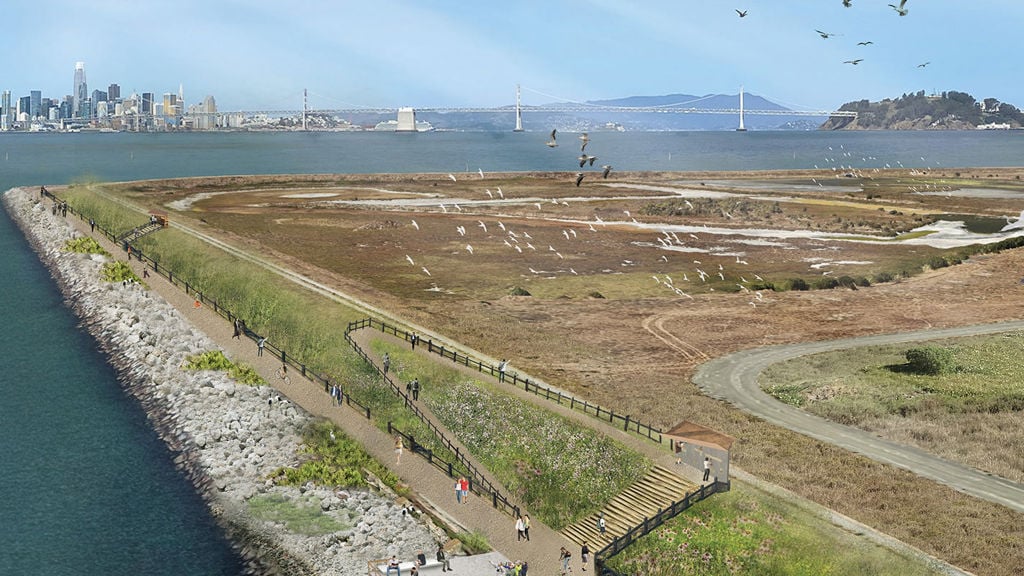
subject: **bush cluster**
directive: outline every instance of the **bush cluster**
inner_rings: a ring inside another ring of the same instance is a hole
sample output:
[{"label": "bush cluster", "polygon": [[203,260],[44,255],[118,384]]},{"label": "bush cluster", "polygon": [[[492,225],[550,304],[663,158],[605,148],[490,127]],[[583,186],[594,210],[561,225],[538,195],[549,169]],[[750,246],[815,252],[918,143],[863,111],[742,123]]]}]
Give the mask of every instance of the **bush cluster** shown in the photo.
[{"label": "bush cluster", "polygon": [[913,373],[929,375],[950,374],[959,371],[953,353],[949,349],[931,346],[908,349],[905,353],[908,370]]}]

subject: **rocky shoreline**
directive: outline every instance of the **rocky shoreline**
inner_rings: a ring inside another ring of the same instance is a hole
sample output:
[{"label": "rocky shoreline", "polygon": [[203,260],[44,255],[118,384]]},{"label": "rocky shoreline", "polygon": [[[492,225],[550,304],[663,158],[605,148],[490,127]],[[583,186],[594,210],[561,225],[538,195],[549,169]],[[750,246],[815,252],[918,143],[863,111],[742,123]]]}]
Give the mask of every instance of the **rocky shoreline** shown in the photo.
[{"label": "rocky shoreline", "polygon": [[[432,550],[437,540],[426,525],[406,514],[390,497],[365,490],[337,490],[331,487],[276,487],[266,477],[276,469],[298,463],[302,431],[313,417],[290,402],[273,402],[279,393],[271,387],[239,385],[222,372],[188,371],[181,368],[187,356],[219,348],[159,295],[135,285],[105,282],[100,277],[100,268],[112,257],[65,252],[65,241],[80,236],[62,217],[53,215],[48,205],[26,189],[12,189],[3,195],[4,204],[57,282],[66,301],[80,319],[83,327],[96,338],[116,369],[123,388],[141,403],[158,434],[176,455],[174,461],[199,492],[244,561],[247,574],[265,574],[362,576],[368,560],[407,555],[414,549]],[[272,496],[298,506],[312,504],[345,528],[327,535],[307,536],[288,531],[283,523],[258,519],[249,513],[249,500],[255,496]]]}]

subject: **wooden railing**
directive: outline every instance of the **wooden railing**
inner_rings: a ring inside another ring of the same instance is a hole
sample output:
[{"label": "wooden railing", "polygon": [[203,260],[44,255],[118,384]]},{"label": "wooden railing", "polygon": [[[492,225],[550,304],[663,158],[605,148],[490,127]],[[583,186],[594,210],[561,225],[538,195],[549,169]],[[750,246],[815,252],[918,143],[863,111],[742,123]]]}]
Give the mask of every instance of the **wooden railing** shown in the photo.
[{"label": "wooden railing", "polygon": [[646,518],[640,523],[630,529],[594,554],[594,561],[595,573],[601,576],[625,576],[605,566],[605,562],[614,555],[620,552],[640,538],[648,534],[669,520],[689,508],[694,504],[709,497],[717,492],[729,490],[727,484],[717,482],[704,485],[686,495],[651,518]]}]

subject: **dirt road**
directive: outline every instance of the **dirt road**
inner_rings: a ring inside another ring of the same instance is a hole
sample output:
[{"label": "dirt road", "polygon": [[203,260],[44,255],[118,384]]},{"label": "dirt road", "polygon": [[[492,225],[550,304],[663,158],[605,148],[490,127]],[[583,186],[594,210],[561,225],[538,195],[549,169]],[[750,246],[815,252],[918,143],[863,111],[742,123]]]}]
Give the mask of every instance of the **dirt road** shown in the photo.
[{"label": "dirt road", "polygon": [[948,461],[915,448],[885,440],[859,429],[829,421],[779,401],[762,391],[758,384],[758,376],[769,365],[800,356],[855,347],[901,343],[1004,332],[1024,329],[1024,320],[999,323],[871,336],[750,349],[717,358],[700,366],[693,380],[708,395],[730,403],[738,408],[772,423],[866,456],[877,461],[902,468],[971,495],[1024,512],[1024,485],[994,476],[970,467]]}]

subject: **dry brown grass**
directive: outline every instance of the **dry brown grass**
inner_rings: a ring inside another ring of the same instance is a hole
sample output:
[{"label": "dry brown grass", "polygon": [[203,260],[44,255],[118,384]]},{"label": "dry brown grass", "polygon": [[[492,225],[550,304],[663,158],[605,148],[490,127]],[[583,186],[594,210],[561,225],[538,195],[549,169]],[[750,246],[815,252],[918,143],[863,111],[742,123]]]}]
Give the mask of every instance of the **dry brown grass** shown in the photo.
[{"label": "dry brown grass", "polygon": [[[707,250],[722,246],[742,251],[750,267],[735,265],[733,258],[670,252],[665,263],[659,251],[638,246],[658,234],[608,226],[593,234],[583,225],[572,226],[584,240],[570,245],[560,233],[573,218],[585,221],[622,219],[624,209],[641,221],[661,221],[643,214],[652,193],[636,190],[634,199],[614,200],[624,189],[573,188],[566,174],[507,175],[451,186],[444,175],[336,176],[242,179],[147,183],[147,189],[130,192],[137,200],[158,205],[213,185],[217,190],[248,189],[198,202],[190,213],[174,214],[233,241],[259,248],[302,272],[492,356],[510,358],[516,368],[599,403],[667,427],[687,418],[737,437],[732,456],[736,465],[978,574],[1009,575],[1024,565],[1024,515],[962,495],[948,488],[757,420],[702,395],[689,380],[696,365],[707,358],[754,346],[1023,318],[1024,304],[1017,281],[1024,266],[1024,254],[1016,252],[976,257],[964,264],[870,289],[772,293],[752,308],[750,294],[726,292],[736,278],[757,273],[768,280],[813,274],[804,258],[871,261],[870,265],[835,265],[833,274],[870,274],[877,270],[917,269],[935,250],[880,243],[864,244],[794,241],[785,246],[743,244],[739,237],[702,235],[686,243]],[[879,174],[878,199],[861,197],[843,206],[827,206],[836,194],[800,193],[815,204],[785,203],[783,211],[825,227],[834,211],[841,219],[862,216],[866,227],[907,226],[917,212],[1011,214],[1020,211],[1010,200],[975,201],[953,197],[912,195],[902,180],[909,173]],[[406,195],[433,194],[450,209],[446,216],[435,206],[388,210],[328,204],[321,199],[287,199],[267,188],[286,186],[336,191],[342,199],[367,198],[365,188],[399,189]],[[492,231],[497,221],[533,237],[538,251],[510,252],[496,236],[488,242],[475,226],[483,218]],[[466,207],[468,213],[453,213],[454,198],[481,199],[500,185],[506,197],[541,198],[540,210],[532,204]],[[737,174],[618,174],[619,180],[663,184],[685,180],[696,188],[702,180]],[[670,274],[678,284],[686,271],[694,300],[679,297],[651,279],[652,274]],[[720,262],[729,281],[696,285],[693,258],[714,274]],[[1013,183],[1017,170],[980,170],[985,185]],[[711,214],[678,220],[699,226],[737,225],[737,221]],[[749,177],[796,180],[821,173],[760,173]],[[570,200],[580,193],[607,198],[584,203]],[[533,297],[508,297],[515,285],[529,290]],[[881,221],[876,205],[902,213]],[[548,243],[565,251],[561,260],[546,252]],[[475,234],[468,241],[455,233],[457,224]],[[566,200],[570,205],[544,203],[551,198]],[[430,278],[418,271],[422,264],[432,271]],[[927,178],[953,178],[952,171]],[[596,289],[605,299],[588,297]],[[463,249],[473,242],[473,256]],[[552,274],[532,274],[529,267]],[[428,291],[435,282],[443,291]]]}]

